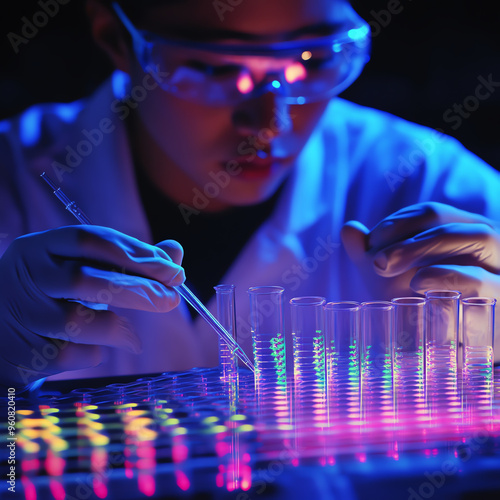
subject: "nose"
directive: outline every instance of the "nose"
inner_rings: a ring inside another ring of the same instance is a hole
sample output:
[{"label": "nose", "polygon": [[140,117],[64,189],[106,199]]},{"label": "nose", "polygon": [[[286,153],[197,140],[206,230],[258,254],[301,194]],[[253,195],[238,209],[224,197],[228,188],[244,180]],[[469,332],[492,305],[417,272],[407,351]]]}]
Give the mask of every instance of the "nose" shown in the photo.
[{"label": "nose", "polygon": [[233,124],[241,136],[256,136],[261,142],[270,143],[275,138],[291,130],[293,125],[289,107],[281,98],[270,91],[259,96],[247,99],[237,106],[232,115]]}]

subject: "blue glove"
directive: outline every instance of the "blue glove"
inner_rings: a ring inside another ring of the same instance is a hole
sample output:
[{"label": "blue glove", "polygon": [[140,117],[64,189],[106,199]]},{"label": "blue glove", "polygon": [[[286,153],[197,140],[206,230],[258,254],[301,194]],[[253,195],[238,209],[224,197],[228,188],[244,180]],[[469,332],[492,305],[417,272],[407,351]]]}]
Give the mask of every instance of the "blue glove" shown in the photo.
[{"label": "blue glove", "polygon": [[65,371],[97,366],[101,359],[101,346],[112,346],[139,353],[142,345],[126,319],[109,310],[95,310],[82,304],[88,302],[116,307],[165,313],[178,305],[180,297],[173,287],[181,285],[186,280],[181,264],[183,253],[179,243],[168,240],[156,246],[149,245],[112,229],[98,226],[69,226],[28,235],[15,239],[0,259],[0,332],[3,348],[0,354],[0,377],[4,386],[24,388],[39,378]]},{"label": "blue glove", "polygon": [[[350,221],[343,227],[341,235],[344,246],[350,257],[358,266],[368,282],[374,296],[381,298],[384,293],[393,297],[405,295],[421,294],[430,289],[460,290],[462,297],[485,296],[500,299],[500,224],[481,215],[467,212],[441,203],[428,202],[410,206],[387,217],[370,230],[357,221]],[[500,315],[496,313],[496,360],[500,360]]]}]

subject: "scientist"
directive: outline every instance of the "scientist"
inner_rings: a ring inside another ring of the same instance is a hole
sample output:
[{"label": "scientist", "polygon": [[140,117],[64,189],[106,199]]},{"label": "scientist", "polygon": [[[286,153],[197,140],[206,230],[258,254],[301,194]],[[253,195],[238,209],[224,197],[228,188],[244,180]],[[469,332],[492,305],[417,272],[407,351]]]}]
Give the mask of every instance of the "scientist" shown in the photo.
[{"label": "scientist", "polygon": [[[112,61],[117,71],[91,96],[75,103],[38,105],[2,124],[0,148],[0,333],[3,339],[0,372],[4,386],[25,387],[43,376],[76,377],[158,372],[217,365],[217,336],[203,320],[192,315],[174,288],[185,280],[213,310],[212,287],[222,282],[236,284],[238,341],[251,353],[247,287],[268,284],[284,286],[287,296],[321,295],[330,300],[369,300],[421,294],[432,287],[459,290],[465,296],[500,297],[500,175],[450,137],[382,112],[350,103],[336,96],[360,75],[369,51],[369,28],[345,0],[257,0],[227,3],[208,0],[121,1],[87,0],[87,8],[93,36]],[[39,177],[45,170],[86,213],[95,225],[79,227]],[[87,303],[105,304],[107,308],[92,307]]]}]

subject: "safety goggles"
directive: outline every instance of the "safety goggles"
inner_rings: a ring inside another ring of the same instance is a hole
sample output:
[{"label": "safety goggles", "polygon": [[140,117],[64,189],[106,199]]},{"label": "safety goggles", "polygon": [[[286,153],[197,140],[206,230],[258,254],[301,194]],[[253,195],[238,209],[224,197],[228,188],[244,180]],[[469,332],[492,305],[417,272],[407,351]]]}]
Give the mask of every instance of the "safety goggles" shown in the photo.
[{"label": "safety goggles", "polygon": [[332,35],[269,44],[255,43],[209,43],[185,40],[169,39],[135,27],[118,4],[114,1],[113,8],[132,38],[135,54],[144,71],[151,73],[164,90],[180,98],[208,105],[218,106],[233,105],[271,91],[289,104],[302,104],[327,99],[342,92],[357,79],[369,59],[370,31],[368,24],[359,18],[339,33]]}]

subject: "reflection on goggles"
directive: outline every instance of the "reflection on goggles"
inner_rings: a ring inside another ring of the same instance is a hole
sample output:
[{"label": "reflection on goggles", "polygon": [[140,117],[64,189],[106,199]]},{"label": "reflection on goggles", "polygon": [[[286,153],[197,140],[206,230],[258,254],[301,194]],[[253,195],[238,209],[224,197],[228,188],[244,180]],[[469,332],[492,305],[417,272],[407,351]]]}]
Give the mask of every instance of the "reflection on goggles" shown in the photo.
[{"label": "reflection on goggles", "polygon": [[201,43],[190,41],[169,40],[147,32],[137,30],[117,4],[113,4],[118,16],[133,38],[135,52],[144,71],[168,73],[161,83],[162,88],[180,98],[211,105],[230,105],[271,91],[289,104],[301,104],[326,99],[343,91],[357,79],[369,58],[370,32],[368,24],[360,19],[358,25],[336,35],[272,44],[247,44]]}]

